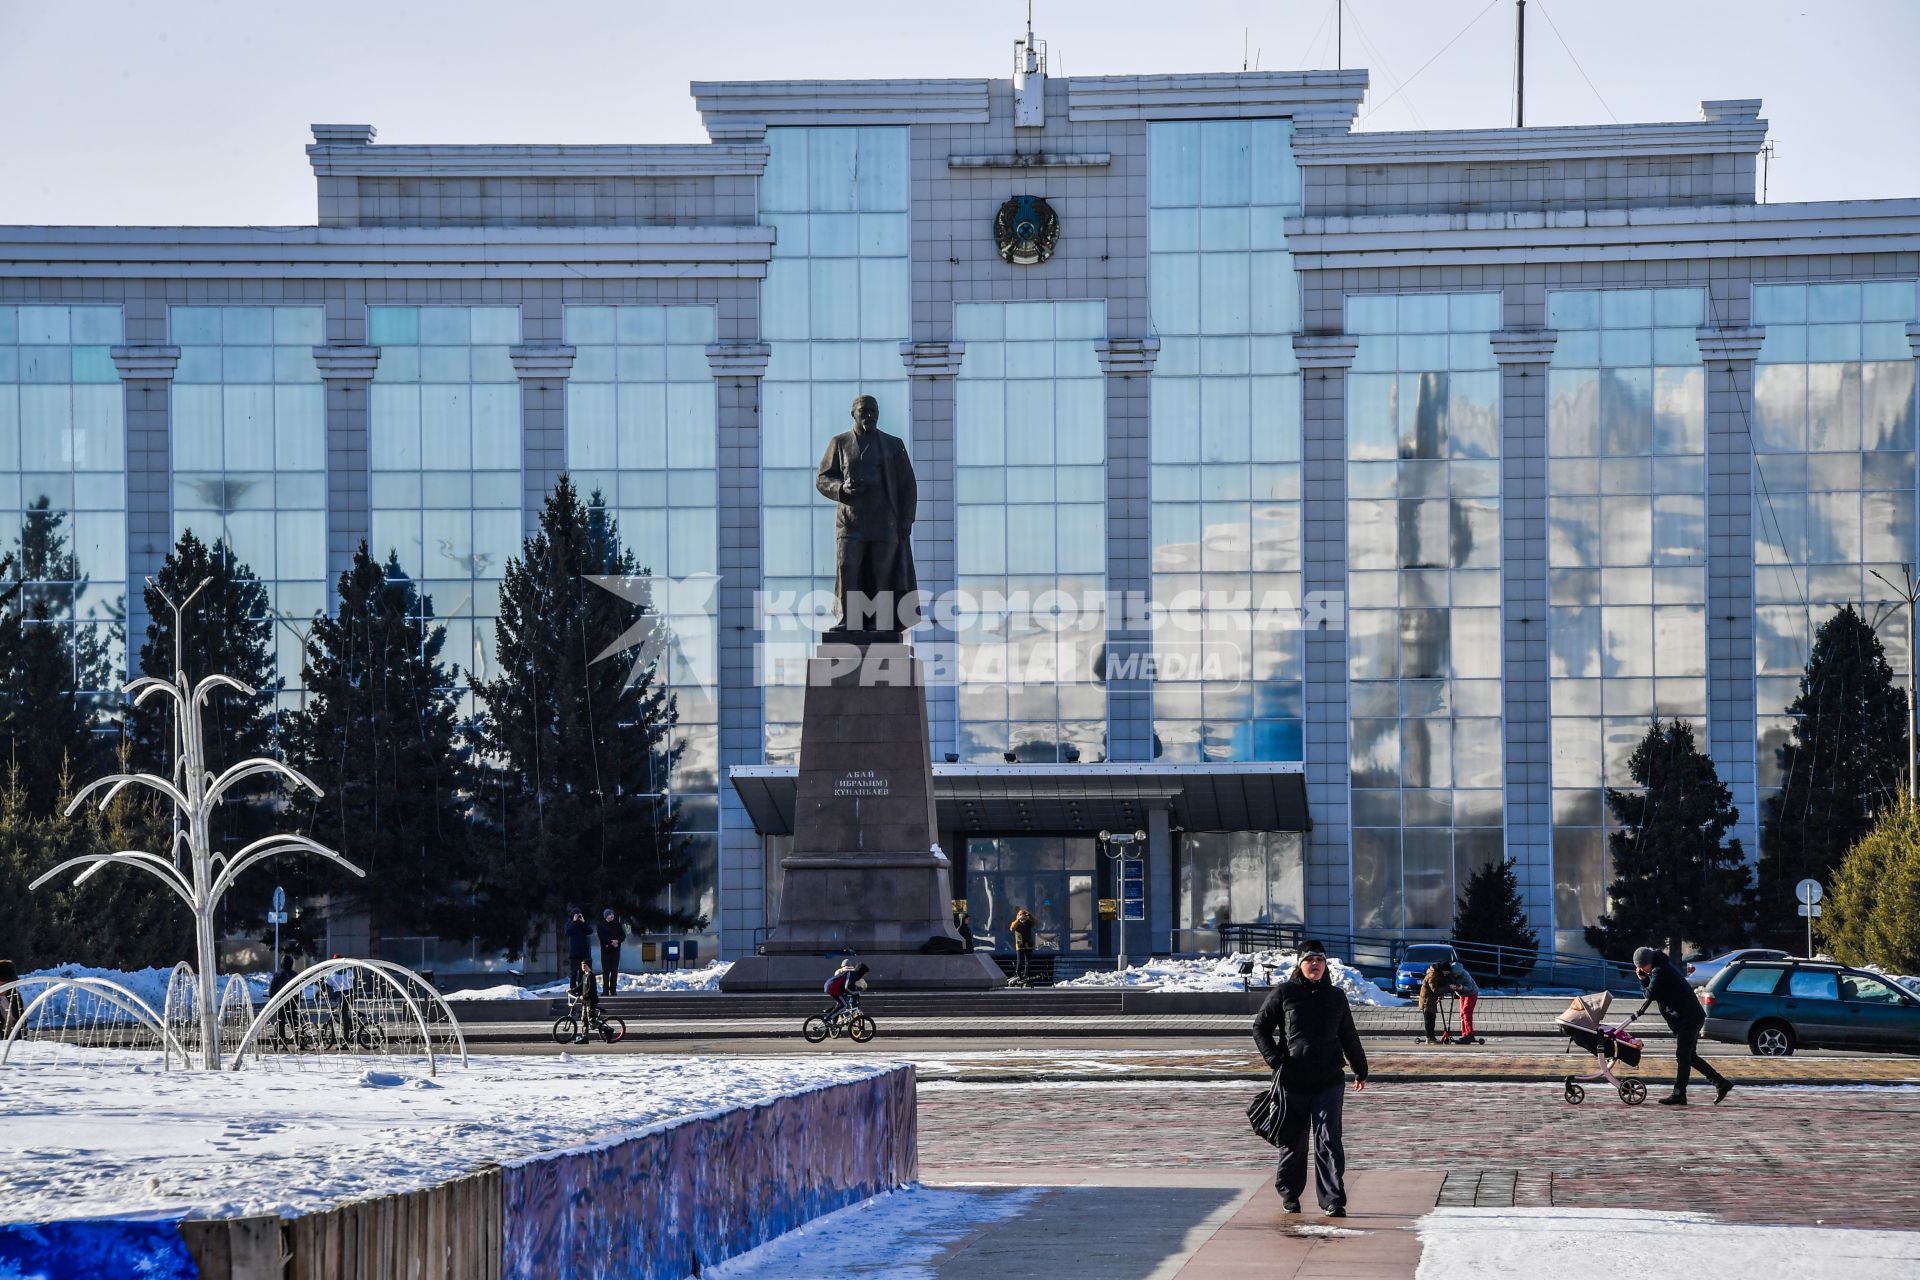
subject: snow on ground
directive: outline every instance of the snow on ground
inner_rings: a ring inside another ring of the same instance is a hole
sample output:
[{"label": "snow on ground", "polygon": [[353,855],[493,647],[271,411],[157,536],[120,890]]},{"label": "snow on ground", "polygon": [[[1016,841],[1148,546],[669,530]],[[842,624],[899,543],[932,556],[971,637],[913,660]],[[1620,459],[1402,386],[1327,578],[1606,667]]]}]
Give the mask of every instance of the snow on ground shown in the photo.
[{"label": "snow on ground", "polygon": [[833,1280],[852,1275],[883,1275],[892,1280],[934,1280],[934,1265],[947,1248],[988,1226],[1023,1213],[1045,1188],[956,1185],[931,1188],[920,1185],[875,1197],[813,1220],[753,1250],[702,1270],[701,1275],[716,1280]]},{"label": "snow on ground", "polygon": [[[1055,986],[1066,988],[1150,988],[1170,992],[1204,992],[1241,991],[1249,981],[1239,968],[1246,959],[1256,962],[1252,978],[1256,985],[1267,980],[1263,975],[1271,973],[1271,982],[1284,981],[1293,972],[1297,959],[1295,952],[1263,951],[1193,959],[1159,958],[1118,972],[1095,970]],[[1408,1004],[1406,999],[1382,991],[1374,982],[1337,959],[1328,960],[1333,979],[1354,1004],[1393,1006]]]},{"label": "snow on ground", "polygon": [[547,1153],[618,1141],[679,1119],[765,1102],[778,1096],[872,1076],[891,1065],[833,1057],[731,1060],[627,1055],[477,1056],[430,1079],[403,1061],[347,1057],[306,1059],[298,1069],[203,1073],[132,1065],[133,1056],[102,1051],[78,1060],[70,1048],[56,1059],[28,1045],[0,1070],[0,1223],[159,1212],[205,1215],[292,1214],[443,1181],[489,1163],[511,1163]]},{"label": "snow on ground", "polygon": [[1614,1280],[1634,1276],[1677,1275],[1692,1280],[1748,1280],[1760,1276],[1792,1275],[1797,1280],[1873,1280],[1920,1275],[1920,1232],[1725,1223],[1701,1214],[1615,1209],[1457,1209],[1438,1209],[1417,1222],[1423,1250],[1416,1280],[1476,1280],[1489,1276],[1575,1280]]},{"label": "snow on ground", "polygon": [[[720,979],[731,969],[731,962],[714,961],[700,969],[647,972],[635,974],[623,973],[619,976],[618,990],[620,995],[663,992],[718,992]],[[540,986],[528,987],[508,984],[446,993],[449,1001],[543,1000],[563,997],[568,994],[568,984],[564,979]]]}]

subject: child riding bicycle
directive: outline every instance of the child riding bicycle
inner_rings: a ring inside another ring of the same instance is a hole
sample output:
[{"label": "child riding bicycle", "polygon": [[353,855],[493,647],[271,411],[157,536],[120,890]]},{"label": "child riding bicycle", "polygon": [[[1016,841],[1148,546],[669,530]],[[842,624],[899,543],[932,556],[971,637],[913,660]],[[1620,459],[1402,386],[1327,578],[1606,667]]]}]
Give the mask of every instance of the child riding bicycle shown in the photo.
[{"label": "child riding bicycle", "polygon": [[869,986],[866,979],[870,967],[863,963],[856,964],[852,957],[844,958],[824,986],[825,993],[835,998],[837,1003],[829,1016],[842,1016],[850,1014],[859,1007],[858,994]]}]

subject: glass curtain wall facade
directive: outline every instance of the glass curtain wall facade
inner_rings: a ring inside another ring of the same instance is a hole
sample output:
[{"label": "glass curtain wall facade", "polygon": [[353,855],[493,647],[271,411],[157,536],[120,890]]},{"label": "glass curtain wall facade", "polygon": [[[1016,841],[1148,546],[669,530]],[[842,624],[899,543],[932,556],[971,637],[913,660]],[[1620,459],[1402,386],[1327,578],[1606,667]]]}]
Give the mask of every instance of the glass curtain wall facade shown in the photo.
[{"label": "glass curtain wall facade", "polygon": [[1797,697],[1814,630],[1844,603],[1861,607],[1880,635],[1888,663],[1904,678],[1910,651],[1903,606],[1872,570],[1899,584],[1902,564],[1915,561],[1915,462],[1914,359],[1904,329],[1917,316],[1914,281],[1756,286],[1752,315],[1766,333],[1756,364],[1753,404],[1756,695],[1759,795],[1762,803],[1781,786],[1778,751],[1792,733],[1786,708]]},{"label": "glass curtain wall facade", "polygon": [[1548,295],[1548,326],[1559,334],[1548,374],[1548,546],[1554,910],[1558,949],[1585,949],[1583,927],[1606,912],[1610,867],[1605,789],[1633,790],[1628,761],[1653,720],[1686,719],[1706,749],[1706,675],[1705,378],[1695,333],[1704,320],[1705,294],[1699,289],[1559,291]]},{"label": "glass curtain wall facade", "polygon": [[[508,351],[520,338],[518,307],[369,307],[369,339],[381,351],[370,393],[371,553],[381,560],[396,551],[401,569],[418,581],[423,598],[446,628],[445,661],[480,678],[490,677],[499,586],[508,557],[519,554],[522,540],[522,444],[520,388]],[[471,693],[461,700],[464,715],[474,711]]]},{"label": "glass curtain wall facade", "polygon": [[1106,758],[1106,690],[1095,678],[1095,662],[1105,640],[1105,381],[1095,349],[1106,328],[1103,302],[957,304],[954,335],[967,346],[955,388],[956,572],[965,615],[959,619],[959,755],[966,762],[999,762],[1009,750],[1023,763],[1061,760],[1102,761]]},{"label": "glass curtain wall facade", "polygon": [[696,896],[684,908],[711,919],[716,912],[719,806],[716,597],[718,554],[716,392],[705,348],[715,340],[715,315],[709,306],[568,306],[564,312],[565,339],[577,352],[567,386],[567,469],[584,495],[600,494],[618,521],[622,544],[655,580],[651,604],[669,628],[658,669],[672,692],[678,719],[672,740],[679,754],[671,777],[661,782],[674,798],[678,847],[688,867],[682,887]]},{"label": "glass curtain wall facade", "polygon": [[1156,620],[1154,710],[1158,756],[1170,762],[1302,760],[1302,643],[1288,610],[1301,602],[1300,385],[1291,339],[1300,326],[1297,282],[1283,232],[1283,219],[1300,212],[1300,177],[1291,153],[1291,120],[1155,123],[1149,128],[1151,315],[1162,345],[1151,381],[1152,590],[1155,601],[1175,612]]},{"label": "glass curtain wall facade", "polygon": [[1503,853],[1503,761],[1501,660],[1500,379],[1488,337],[1500,324],[1500,296],[1491,293],[1351,297],[1347,328],[1359,341],[1348,382],[1348,602],[1354,922],[1361,930],[1443,930],[1450,927],[1457,888],[1475,868]]},{"label": "glass curtain wall facade", "polygon": [[171,387],[173,529],[176,538],[190,530],[208,545],[224,540],[239,562],[249,567],[267,590],[283,709],[299,707],[305,639],[314,616],[328,608],[325,393],[311,350],[325,341],[322,307],[172,307],[168,334],[181,353]]},{"label": "glass curtain wall facade", "polygon": [[0,556],[14,556],[6,572],[27,583],[22,603],[45,609],[48,621],[72,630],[76,690],[118,691],[126,669],[125,624],[127,564],[126,467],[124,393],[110,350],[122,341],[123,321],[119,306],[0,305],[0,521]]},{"label": "glass curtain wall facade", "polygon": [[761,292],[761,334],[773,350],[761,387],[763,494],[763,675],[768,763],[794,763],[798,758],[805,657],[830,619],[834,561],[834,510],[814,489],[814,472],[830,438],[851,427],[849,411],[854,395],[866,393],[880,402],[880,428],[911,444],[908,383],[899,345],[911,339],[910,309],[908,129],[897,127],[868,128],[771,128],[766,133],[771,155],[759,185],[760,222],[777,228],[777,240]]},{"label": "glass curtain wall facade", "polygon": [[1008,927],[1017,911],[1024,907],[1036,918],[1034,944],[1037,950],[1087,953],[1099,948],[1098,894],[1099,858],[1092,836],[1024,836],[972,837],[966,840],[966,889],[971,925],[979,948],[1010,951],[1013,939]]},{"label": "glass curtain wall facade", "polygon": [[1216,931],[1222,923],[1305,923],[1305,837],[1303,832],[1188,832],[1179,838],[1175,910],[1176,949],[1193,950],[1212,949],[1218,942]]}]

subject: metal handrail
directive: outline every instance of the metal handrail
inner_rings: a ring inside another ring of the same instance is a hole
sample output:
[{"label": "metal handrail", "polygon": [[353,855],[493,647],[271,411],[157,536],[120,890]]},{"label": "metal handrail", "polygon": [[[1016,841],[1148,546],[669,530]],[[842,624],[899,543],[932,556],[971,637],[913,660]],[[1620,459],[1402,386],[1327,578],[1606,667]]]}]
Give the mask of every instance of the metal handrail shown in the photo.
[{"label": "metal handrail", "polygon": [[1532,951],[1489,944],[1445,939],[1410,939],[1391,934],[1345,933],[1314,929],[1295,923],[1258,923],[1227,926],[1220,931],[1224,944],[1243,950],[1296,950],[1310,939],[1319,941],[1356,969],[1382,974],[1392,974],[1410,946],[1446,941],[1475,976],[1496,984],[1506,980],[1537,986],[1573,987],[1635,993],[1641,989],[1630,967],[1601,957],[1541,949]]}]

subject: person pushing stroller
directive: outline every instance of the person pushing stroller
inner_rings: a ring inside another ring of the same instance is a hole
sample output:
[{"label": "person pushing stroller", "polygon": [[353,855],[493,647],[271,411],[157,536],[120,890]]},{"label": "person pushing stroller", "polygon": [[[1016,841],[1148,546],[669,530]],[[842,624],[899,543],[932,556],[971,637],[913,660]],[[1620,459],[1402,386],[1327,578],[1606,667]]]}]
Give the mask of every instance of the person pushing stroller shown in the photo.
[{"label": "person pushing stroller", "polygon": [[1735,1086],[1698,1055],[1697,1046],[1707,1016],[1684,973],[1667,954],[1642,946],[1633,955],[1635,971],[1647,995],[1633,1018],[1637,1019],[1650,1006],[1658,1003],[1662,1016],[1676,1038],[1676,1076],[1670,1095],[1656,1100],[1663,1106],[1688,1106],[1687,1091],[1691,1071],[1695,1069],[1715,1087],[1714,1105],[1718,1106]]}]

